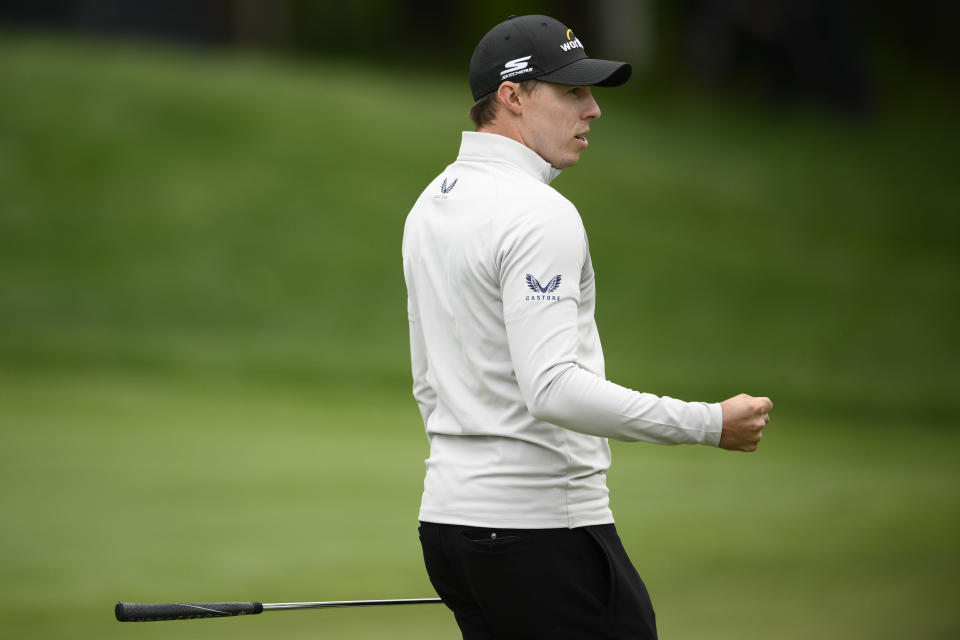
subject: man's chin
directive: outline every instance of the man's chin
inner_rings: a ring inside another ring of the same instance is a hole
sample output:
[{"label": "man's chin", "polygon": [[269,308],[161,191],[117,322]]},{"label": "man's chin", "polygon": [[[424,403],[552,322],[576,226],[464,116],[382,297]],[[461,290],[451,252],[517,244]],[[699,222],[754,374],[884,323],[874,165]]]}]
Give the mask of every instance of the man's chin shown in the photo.
[{"label": "man's chin", "polygon": [[579,162],[580,154],[576,153],[550,162],[551,166],[556,169],[563,169],[574,166]]}]

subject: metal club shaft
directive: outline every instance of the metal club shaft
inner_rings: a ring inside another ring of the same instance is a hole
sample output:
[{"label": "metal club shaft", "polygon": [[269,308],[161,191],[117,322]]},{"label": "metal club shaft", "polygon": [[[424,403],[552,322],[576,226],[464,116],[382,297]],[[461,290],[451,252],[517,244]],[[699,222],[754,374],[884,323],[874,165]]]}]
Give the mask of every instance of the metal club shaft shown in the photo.
[{"label": "metal club shaft", "polygon": [[439,603],[443,601],[439,598],[415,598],[409,599],[365,600],[341,601],[313,602],[275,603],[263,603],[263,610],[315,609],[334,608],[379,606],[394,605]]}]

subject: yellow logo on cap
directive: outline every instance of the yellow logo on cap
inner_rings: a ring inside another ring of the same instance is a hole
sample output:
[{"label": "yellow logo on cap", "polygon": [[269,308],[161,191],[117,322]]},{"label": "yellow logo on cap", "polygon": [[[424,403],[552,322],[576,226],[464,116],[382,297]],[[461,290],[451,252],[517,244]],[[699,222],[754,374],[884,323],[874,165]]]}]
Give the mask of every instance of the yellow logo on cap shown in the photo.
[{"label": "yellow logo on cap", "polygon": [[577,48],[583,49],[583,46],[579,39],[579,38],[572,37],[572,29],[567,29],[567,38],[568,42],[561,43],[560,47],[563,51],[567,52]]}]

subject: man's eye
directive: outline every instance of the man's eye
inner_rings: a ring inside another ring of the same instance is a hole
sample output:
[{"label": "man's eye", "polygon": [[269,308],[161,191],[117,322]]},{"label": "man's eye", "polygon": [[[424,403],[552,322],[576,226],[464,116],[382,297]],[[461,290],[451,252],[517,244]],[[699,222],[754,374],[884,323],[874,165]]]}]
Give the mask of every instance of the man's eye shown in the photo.
[{"label": "man's eye", "polygon": [[576,95],[579,95],[580,91],[581,90],[577,87],[570,89],[569,93]]}]

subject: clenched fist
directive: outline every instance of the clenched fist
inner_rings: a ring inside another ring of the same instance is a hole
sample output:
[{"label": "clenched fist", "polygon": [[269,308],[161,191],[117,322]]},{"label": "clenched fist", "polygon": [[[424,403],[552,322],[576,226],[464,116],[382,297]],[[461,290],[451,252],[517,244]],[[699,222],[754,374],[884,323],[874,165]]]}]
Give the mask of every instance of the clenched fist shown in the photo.
[{"label": "clenched fist", "polygon": [[721,402],[723,418],[722,432],[719,447],[724,449],[748,452],[755,451],[762,436],[762,430],[770,420],[768,412],[773,408],[773,402],[768,397],[753,397],[745,394],[741,394]]}]

